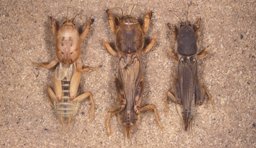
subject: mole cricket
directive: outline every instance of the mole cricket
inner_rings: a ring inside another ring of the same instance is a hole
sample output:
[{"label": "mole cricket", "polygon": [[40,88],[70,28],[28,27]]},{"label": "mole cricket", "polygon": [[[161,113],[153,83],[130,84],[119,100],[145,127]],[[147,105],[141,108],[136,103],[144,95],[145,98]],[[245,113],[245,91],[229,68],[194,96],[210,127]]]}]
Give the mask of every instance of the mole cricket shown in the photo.
[{"label": "mole cricket", "polygon": [[62,124],[69,124],[73,121],[74,117],[77,113],[80,106],[80,103],[86,99],[89,99],[90,103],[89,115],[91,120],[94,119],[95,105],[92,93],[88,91],[83,93],[79,95],[78,92],[81,76],[81,74],[90,71],[95,70],[95,67],[91,67],[83,65],[81,57],[81,45],[88,35],[91,27],[95,19],[90,18],[83,26],[83,30],[80,34],[76,27],[74,21],[75,17],[71,19],[66,19],[61,26],[53,17],[49,17],[51,21],[51,29],[54,36],[56,47],[56,57],[49,62],[37,63],[33,62],[34,66],[50,69],[56,68],[55,69],[52,80],[53,82],[53,88],[50,86],[48,86],[47,90],[52,107],[57,117]]},{"label": "mole cricket", "polygon": [[199,51],[198,44],[200,37],[200,32],[201,18],[198,18],[194,24],[187,20],[185,21],[181,21],[179,25],[175,26],[176,25],[167,24],[169,28],[174,34],[176,42],[177,47],[177,51],[172,50],[172,55],[171,53],[172,58],[178,61],[178,66],[176,79],[175,84],[176,93],[172,93],[170,89],[167,93],[167,98],[166,103],[169,101],[176,103],[182,106],[182,116],[185,130],[187,131],[190,125],[193,118],[193,113],[195,106],[202,105],[204,101],[210,99],[210,95],[204,85],[200,83],[199,79],[200,77],[198,74],[198,67],[197,60],[200,59],[206,55],[206,49]]},{"label": "mole cricket", "polygon": [[131,131],[136,124],[139,119],[141,113],[149,111],[153,111],[155,119],[158,125],[162,128],[158,111],[154,104],[146,104],[142,105],[143,79],[143,74],[141,62],[141,57],[152,49],[156,42],[156,35],[152,37],[148,44],[145,44],[145,36],[149,29],[150,21],[152,16],[152,12],[150,11],[144,16],[143,23],[140,23],[138,19],[130,15],[119,16],[112,13],[111,10],[107,10],[108,21],[112,32],[114,33],[116,38],[115,43],[115,47],[112,47],[109,42],[105,41],[103,43],[106,50],[113,56],[118,58],[118,74],[115,80],[117,92],[118,103],[116,107],[113,107],[108,110],[105,125],[109,136],[111,133],[111,120],[113,116],[117,116],[122,125],[124,130],[124,134],[126,138],[130,138]]}]

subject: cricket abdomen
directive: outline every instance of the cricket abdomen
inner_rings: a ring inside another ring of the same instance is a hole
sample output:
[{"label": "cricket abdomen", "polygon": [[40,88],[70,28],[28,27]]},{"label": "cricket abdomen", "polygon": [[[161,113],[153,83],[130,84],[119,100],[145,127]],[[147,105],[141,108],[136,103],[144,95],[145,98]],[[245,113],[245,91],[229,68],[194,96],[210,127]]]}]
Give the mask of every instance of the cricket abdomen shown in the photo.
[{"label": "cricket abdomen", "polygon": [[134,109],[136,104],[136,100],[135,99],[138,95],[137,93],[138,85],[140,78],[140,62],[138,58],[139,57],[133,56],[125,56],[127,57],[123,57],[119,62],[119,71],[120,79],[123,85],[123,89],[125,98],[124,98],[126,101],[125,108],[122,112],[122,121],[124,125],[130,126],[135,124],[137,120],[137,116]]},{"label": "cricket abdomen", "polygon": [[179,91],[181,101],[183,110],[182,112],[183,120],[185,125],[185,129],[186,131],[191,122],[193,117],[192,114],[192,110],[193,104],[195,100],[195,95],[196,69],[196,61],[194,61],[193,57],[183,57],[180,59],[179,66],[179,86],[180,86],[178,91]]},{"label": "cricket abdomen", "polygon": [[68,102],[70,99],[70,81],[64,80],[61,81],[62,85],[63,99],[62,97],[63,102]]},{"label": "cricket abdomen", "polygon": [[64,80],[61,81],[62,85],[62,97],[61,101],[57,102],[55,105],[55,111],[57,116],[63,124],[64,123],[70,123],[70,122],[76,114],[78,110],[79,106],[78,102],[73,102],[70,97],[70,81]]}]

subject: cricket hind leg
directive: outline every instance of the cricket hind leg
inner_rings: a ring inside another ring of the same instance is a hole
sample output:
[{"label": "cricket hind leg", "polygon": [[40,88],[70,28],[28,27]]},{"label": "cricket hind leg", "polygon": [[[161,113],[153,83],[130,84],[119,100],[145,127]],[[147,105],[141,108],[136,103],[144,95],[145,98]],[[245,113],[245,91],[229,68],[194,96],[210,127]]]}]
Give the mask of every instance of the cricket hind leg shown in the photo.
[{"label": "cricket hind leg", "polygon": [[[173,103],[181,105],[181,99],[178,97],[174,95],[175,94],[170,91],[170,90],[167,92],[167,96],[164,102],[164,111],[166,114],[169,110],[169,109],[168,105],[169,101],[173,102]],[[178,113],[177,107],[176,110]],[[175,106],[176,108],[176,105]]]},{"label": "cricket hind leg", "polygon": [[182,103],[181,97],[181,93],[179,92],[181,92],[179,82],[177,78],[176,77],[175,83],[176,95],[175,97],[174,93],[169,90],[167,93],[167,101],[170,101],[177,104],[181,105]]},{"label": "cricket hind leg", "polygon": [[195,88],[195,104],[198,105],[202,105],[206,99],[208,102],[208,100],[212,100],[211,97],[211,96],[208,91],[206,87],[204,86],[206,85],[200,84],[200,83],[197,79],[197,82]]},{"label": "cricket hind leg", "polygon": [[181,117],[181,116],[177,108],[176,104],[182,105],[181,94],[180,86],[178,82],[178,80],[176,77],[175,83],[176,93],[176,97],[174,93],[169,90],[167,93],[167,96],[165,102],[165,106],[164,110],[166,114],[169,110],[168,104],[170,101],[174,103],[175,103],[175,108],[179,116]]},{"label": "cricket hind leg", "polygon": [[167,100],[177,104],[181,104],[181,99],[180,99],[176,96],[170,91],[168,91],[167,94]]},{"label": "cricket hind leg", "polygon": [[48,86],[47,90],[49,97],[49,99],[51,103],[52,107],[54,106],[55,102],[59,101],[58,100],[58,99],[52,88],[49,86]]},{"label": "cricket hind leg", "polygon": [[70,91],[70,95],[71,99],[74,99],[77,95],[78,89],[80,84],[81,76],[81,72],[79,72],[76,68],[75,71],[72,76],[70,83],[70,89],[69,87]]},{"label": "cricket hind leg", "polygon": [[[115,81],[116,86],[117,90],[118,97],[117,97],[119,102],[119,106],[118,107],[114,107],[108,110],[105,121],[105,127],[107,131],[107,135],[110,136],[112,132],[111,128],[111,124],[110,123],[112,118],[122,111],[125,108],[126,104],[126,100],[124,99],[123,92],[123,88],[121,83],[120,83],[118,78],[116,78]],[[120,122],[119,118],[117,117],[119,122]]]},{"label": "cricket hind leg", "polygon": [[106,116],[105,123],[105,127],[107,131],[107,135],[110,136],[112,132],[111,125],[110,123],[112,118],[114,117],[112,116],[116,116],[119,112],[123,110],[123,108],[121,107],[117,107],[115,108],[109,109]]},{"label": "cricket hind leg", "polygon": [[86,92],[76,97],[74,100],[75,101],[81,102],[85,100],[85,99],[89,99],[90,103],[89,114],[90,121],[92,121],[95,117],[95,104],[92,93],[90,92]]},{"label": "cricket hind leg", "polygon": [[154,114],[155,120],[157,124],[160,128],[161,129],[163,129],[163,126],[160,120],[159,112],[158,111],[155,105],[153,104],[147,104],[143,106],[139,109],[139,113],[140,112],[144,113],[142,112],[152,111]]}]

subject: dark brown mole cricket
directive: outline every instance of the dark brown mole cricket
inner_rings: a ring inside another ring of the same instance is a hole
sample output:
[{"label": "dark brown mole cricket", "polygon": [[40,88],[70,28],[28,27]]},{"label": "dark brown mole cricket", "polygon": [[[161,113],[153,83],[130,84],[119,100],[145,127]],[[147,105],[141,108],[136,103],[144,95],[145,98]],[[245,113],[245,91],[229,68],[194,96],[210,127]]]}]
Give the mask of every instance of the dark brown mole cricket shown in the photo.
[{"label": "dark brown mole cricket", "polygon": [[190,126],[193,116],[194,106],[202,105],[205,99],[210,99],[210,96],[205,86],[200,83],[198,73],[197,66],[198,68],[197,60],[205,56],[206,52],[205,49],[199,51],[198,44],[198,40],[200,36],[200,30],[201,18],[198,18],[194,24],[187,20],[185,21],[181,21],[178,26],[167,24],[170,30],[174,33],[177,45],[177,49],[176,53],[173,48],[171,56],[178,62],[178,67],[176,79],[175,84],[176,91],[175,95],[170,91],[167,92],[167,103],[169,100],[182,106],[182,116],[186,132]]},{"label": "dark brown mole cricket", "polygon": [[84,66],[80,54],[81,54],[81,50],[80,46],[87,37],[89,33],[92,24],[94,20],[90,18],[83,26],[83,30],[80,34],[74,23],[75,17],[71,19],[66,19],[60,27],[59,24],[56,20],[51,17],[49,17],[51,21],[51,29],[54,36],[55,41],[56,45],[56,55],[54,59],[49,62],[38,63],[32,62],[35,66],[44,68],[49,69],[55,68],[55,72],[53,75],[53,88],[49,85],[47,90],[52,107],[57,117],[61,123],[69,125],[72,120],[77,113],[80,106],[80,103],[86,99],[89,99],[91,106],[89,110],[90,118],[93,119],[94,117],[94,101],[92,93],[88,91],[78,95],[78,91],[80,83],[81,75],[82,73],[94,70],[96,69],[94,67]]},{"label": "dark brown mole cricket", "polygon": [[119,102],[117,107],[109,109],[106,117],[105,124],[107,131],[108,135],[112,134],[111,133],[111,127],[110,123],[113,116],[117,115],[121,121],[123,128],[124,126],[125,136],[130,138],[130,134],[131,130],[136,124],[139,118],[140,113],[150,111],[154,112],[155,119],[158,125],[162,127],[159,116],[158,110],[154,104],[146,104],[142,105],[142,98],[141,98],[143,90],[143,75],[141,63],[141,59],[142,55],[148,53],[152,49],[156,42],[156,35],[151,39],[147,45],[145,45],[145,35],[148,31],[150,22],[152,15],[151,11],[147,13],[144,17],[142,25],[140,24],[138,19],[133,17],[129,15],[122,16],[122,17],[112,14],[110,10],[107,10],[108,19],[111,30],[115,34],[116,38],[115,44],[115,48],[110,45],[107,41],[104,42],[104,46],[111,55],[119,58],[118,67],[118,75],[115,81],[118,96],[117,97]]}]

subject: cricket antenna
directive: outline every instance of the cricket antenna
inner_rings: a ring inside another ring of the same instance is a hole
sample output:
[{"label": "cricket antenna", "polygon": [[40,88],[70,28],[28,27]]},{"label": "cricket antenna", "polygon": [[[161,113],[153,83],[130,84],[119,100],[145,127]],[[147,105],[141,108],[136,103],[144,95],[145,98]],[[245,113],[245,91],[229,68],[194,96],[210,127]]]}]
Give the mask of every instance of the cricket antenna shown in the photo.
[{"label": "cricket antenna", "polygon": [[131,14],[133,10],[134,9],[136,9],[134,8],[138,5],[137,4],[133,4],[133,6],[128,14],[131,15]]},{"label": "cricket antenna", "polygon": [[75,18],[81,13],[81,11],[75,15],[71,20],[72,23],[74,23]]},{"label": "cricket antenna", "polygon": [[187,1],[187,5],[186,18],[186,22],[188,22],[189,8],[192,4],[192,1],[190,0]]},{"label": "cricket antenna", "polygon": [[181,23],[182,21],[175,12],[176,11],[170,10],[169,11],[174,13],[171,14],[174,14],[177,19],[178,17],[178,19]]},{"label": "cricket antenna", "polygon": [[114,10],[115,9],[121,10],[122,14],[122,18],[123,16],[123,11],[121,7],[113,7],[115,8],[111,8],[110,11]]},{"label": "cricket antenna", "polygon": [[65,21],[67,21],[69,17],[68,16],[69,7],[67,7],[66,16]]}]

